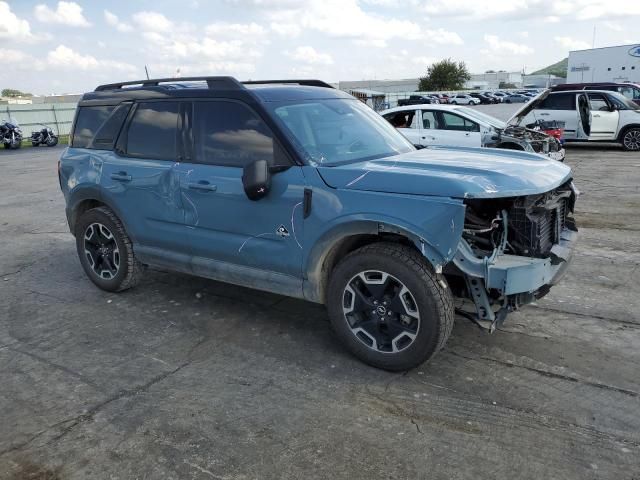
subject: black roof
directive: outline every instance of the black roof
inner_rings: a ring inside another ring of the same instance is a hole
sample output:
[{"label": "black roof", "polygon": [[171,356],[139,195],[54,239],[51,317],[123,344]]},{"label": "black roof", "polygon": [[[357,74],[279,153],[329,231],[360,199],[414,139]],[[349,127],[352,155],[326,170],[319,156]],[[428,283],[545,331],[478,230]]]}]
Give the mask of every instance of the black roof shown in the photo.
[{"label": "black roof", "polygon": [[112,104],[130,100],[142,100],[172,98],[192,98],[196,97],[215,98],[231,98],[240,100],[265,102],[283,100],[295,100],[329,98],[353,98],[347,94],[334,88],[325,82],[318,80],[270,80],[241,82],[232,77],[224,76],[216,77],[196,77],[140,80],[108,84],[98,86],[94,92],[85,93],[81,101],[83,105]]}]

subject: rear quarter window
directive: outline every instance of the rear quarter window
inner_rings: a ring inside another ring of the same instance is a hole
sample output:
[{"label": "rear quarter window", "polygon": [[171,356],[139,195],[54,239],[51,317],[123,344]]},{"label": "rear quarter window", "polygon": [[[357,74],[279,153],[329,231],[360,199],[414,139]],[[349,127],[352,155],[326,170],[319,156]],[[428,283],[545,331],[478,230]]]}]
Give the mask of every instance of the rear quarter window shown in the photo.
[{"label": "rear quarter window", "polygon": [[73,132],[72,147],[79,148],[89,148],[90,145],[97,131],[105,122],[115,108],[115,106],[80,106],[78,111]]}]

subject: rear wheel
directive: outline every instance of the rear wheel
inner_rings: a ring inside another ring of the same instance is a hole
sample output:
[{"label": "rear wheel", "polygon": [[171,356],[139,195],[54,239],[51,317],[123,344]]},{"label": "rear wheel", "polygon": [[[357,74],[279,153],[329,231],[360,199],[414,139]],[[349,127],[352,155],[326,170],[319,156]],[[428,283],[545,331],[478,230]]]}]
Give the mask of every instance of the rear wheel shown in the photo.
[{"label": "rear wheel", "polygon": [[640,151],[640,127],[633,127],[624,131],[621,137],[621,142],[625,150],[630,151]]},{"label": "rear wheel", "polygon": [[46,143],[47,146],[49,147],[53,147],[57,145],[58,143],[58,137],[56,136],[50,136]]},{"label": "rear wheel", "polygon": [[99,207],[86,212],[77,220],[75,232],[77,251],[83,268],[89,279],[101,289],[114,292],[125,290],[134,286],[138,283],[143,267],[135,258],[131,242],[121,222],[111,210],[105,207]]},{"label": "rear wheel", "polygon": [[341,342],[357,357],[366,363],[379,368],[394,371],[406,370],[418,366],[435,355],[443,346],[452,329],[454,318],[452,296],[444,279],[433,273],[422,256],[411,248],[397,244],[381,243],[363,247],[351,253],[341,261],[331,274],[327,297],[327,305],[332,326]]}]

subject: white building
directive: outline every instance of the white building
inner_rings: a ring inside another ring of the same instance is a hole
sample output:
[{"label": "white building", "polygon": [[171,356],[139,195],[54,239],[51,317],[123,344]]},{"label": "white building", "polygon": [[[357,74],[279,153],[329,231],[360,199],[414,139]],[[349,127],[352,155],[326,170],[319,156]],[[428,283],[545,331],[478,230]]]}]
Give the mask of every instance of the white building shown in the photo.
[{"label": "white building", "polygon": [[501,71],[497,72],[494,72],[478,74],[471,74],[471,78],[465,84],[465,88],[476,89],[499,89],[501,84],[511,84],[518,88],[522,87],[523,80],[521,72],[512,72]]},{"label": "white building", "polygon": [[574,51],[569,52],[567,79],[567,83],[602,82],[625,82],[640,83],[640,44],[634,45],[625,45]]}]

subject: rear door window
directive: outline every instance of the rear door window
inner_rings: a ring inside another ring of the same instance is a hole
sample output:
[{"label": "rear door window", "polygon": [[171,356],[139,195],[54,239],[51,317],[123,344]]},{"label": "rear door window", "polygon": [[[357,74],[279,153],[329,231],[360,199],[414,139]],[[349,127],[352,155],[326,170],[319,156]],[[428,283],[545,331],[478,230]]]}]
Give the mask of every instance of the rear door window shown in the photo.
[{"label": "rear door window", "polygon": [[116,106],[83,106],[79,107],[73,132],[72,147],[79,148],[89,148],[90,145],[96,133],[109,117]]},{"label": "rear door window", "polygon": [[536,108],[542,110],[576,110],[576,93],[557,93],[555,94],[551,94],[540,103]]},{"label": "rear door window", "polygon": [[589,93],[588,95],[591,107],[591,110],[598,111],[609,111],[610,109],[609,105],[604,95],[599,93]]},{"label": "rear door window", "polygon": [[128,156],[164,160],[174,160],[177,156],[177,138],[180,102],[142,102],[137,107],[130,124],[127,133],[126,152]]},{"label": "rear door window", "polygon": [[434,112],[429,110],[422,110],[422,129],[438,129],[437,117]]}]

